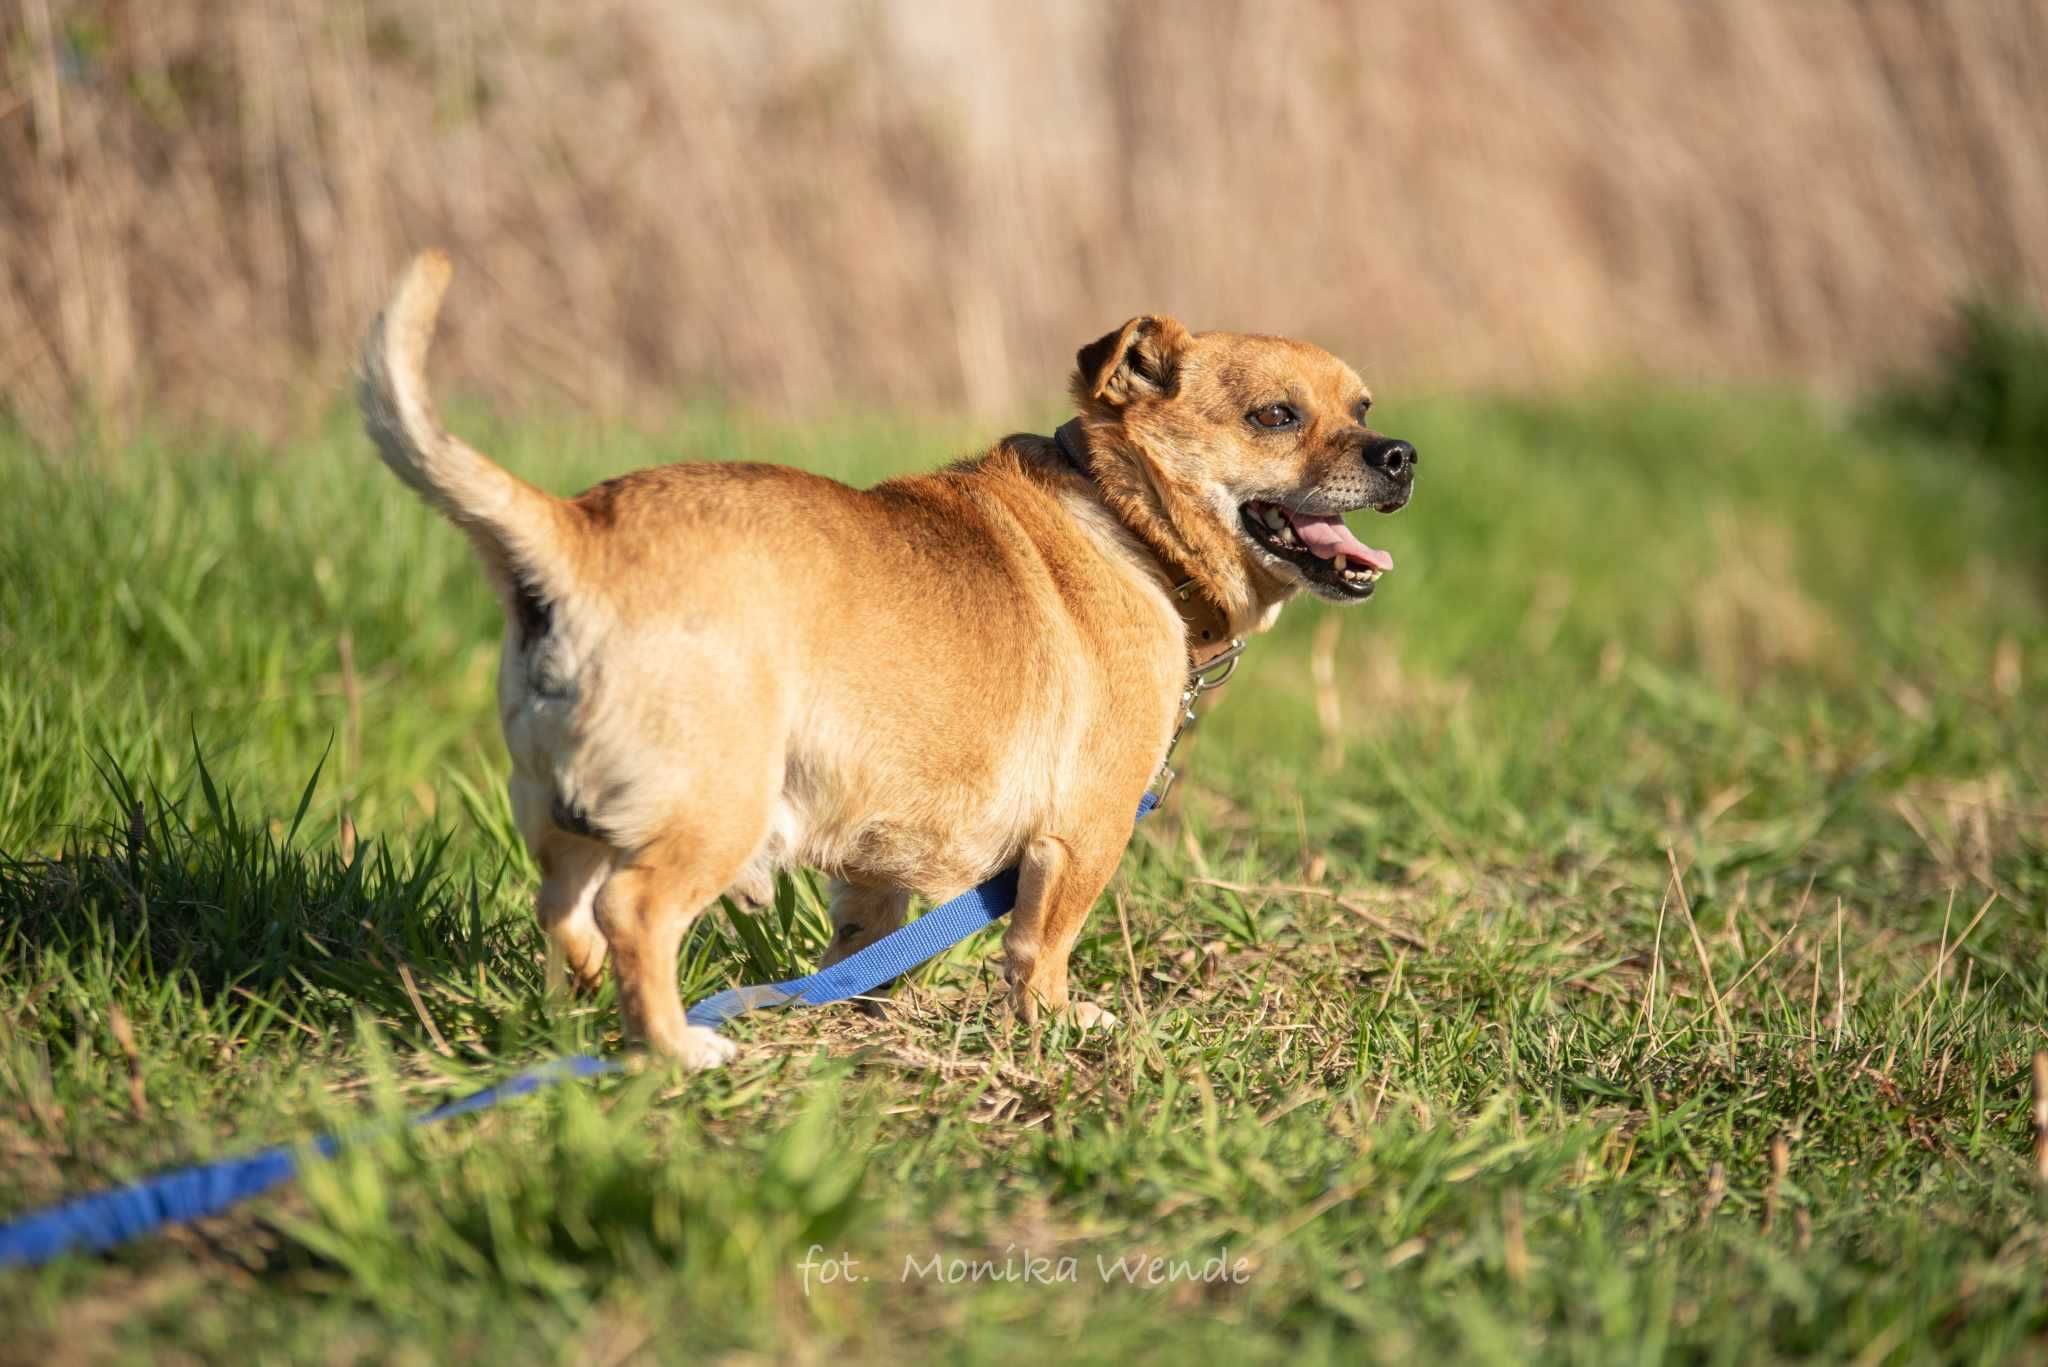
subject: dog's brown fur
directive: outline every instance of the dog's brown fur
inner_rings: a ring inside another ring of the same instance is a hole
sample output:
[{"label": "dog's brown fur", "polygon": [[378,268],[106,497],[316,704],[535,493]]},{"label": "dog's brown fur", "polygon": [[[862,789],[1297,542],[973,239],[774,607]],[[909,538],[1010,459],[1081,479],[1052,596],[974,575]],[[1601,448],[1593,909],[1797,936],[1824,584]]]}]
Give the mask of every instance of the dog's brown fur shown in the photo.
[{"label": "dog's brown fur", "polygon": [[[1191,650],[1171,588],[1192,580],[1204,609],[1238,635],[1264,627],[1302,584],[1341,598],[1243,531],[1237,505],[1261,497],[1317,513],[1406,501],[1408,482],[1364,465],[1363,384],[1345,364],[1314,346],[1279,339],[1189,332],[1169,318],[1138,318],[1081,351],[1074,383],[1085,477],[1045,437],[1011,436],[974,461],[860,491],[792,469],[742,464],[679,465],[633,472],[564,501],[517,479],[440,428],[422,371],[450,266],[434,252],[418,258],[366,340],[359,396],[385,463],[470,535],[509,614],[498,687],[517,819],[543,870],[538,915],[572,978],[594,984],[609,949],[629,1032],[653,1048],[701,1068],[724,1060],[732,1045],[685,1022],[674,971],[684,931],[720,890],[760,891],[778,867],[799,862],[833,874],[834,960],[901,924],[911,894],[944,898],[1018,862],[1021,891],[1004,941],[1013,1002],[1021,1016],[1069,1008],[1068,953],[1128,839],[1132,814],[1172,735]],[[1301,415],[1298,431],[1275,435],[1247,418],[1258,406],[1284,401]]]}]

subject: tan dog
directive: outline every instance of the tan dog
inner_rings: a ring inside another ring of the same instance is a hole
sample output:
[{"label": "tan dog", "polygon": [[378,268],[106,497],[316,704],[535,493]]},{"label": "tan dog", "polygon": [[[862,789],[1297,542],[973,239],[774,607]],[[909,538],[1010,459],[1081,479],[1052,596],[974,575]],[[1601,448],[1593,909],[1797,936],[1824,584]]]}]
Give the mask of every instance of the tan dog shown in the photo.
[{"label": "tan dog", "polygon": [[358,399],[385,463],[471,536],[508,613],[498,688],[517,820],[543,871],[537,914],[575,980],[594,985],[609,949],[629,1033],[696,1068],[723,1062],[734,1046],[684,1019],[675,968],[685,929],[724,888],[762,889],[779,867],[801,863],[832,874],[833,961],[900,925],[912,893],[941,899],[1019,863],[1019,897],[1004,939],[1012,1000],[1021,1017],[1069,1008],[1068,955],[1127,843],[1137,802],[1163,761],[1190,666],[1236,636],[1264,628],[1298,589],[1341,603],[1363,600],[1391,561],[1345,529],[1344,511],[1403,506],[1414,481],[1414,450],[1367,427],[1368,391],[1351,368],[1315,346],[1276,338],[1187,331],[1169,317],[1140,317],[1080,351],[1072,390],[1081,414],[1054,438],[1011,436],[977,459],[861,491],[793,469],[743,464],[677,465],[625,474],[566,501],[523,482],[440,428],[422,371],[449,268],[445,256],[418,257],[365,343]]}]

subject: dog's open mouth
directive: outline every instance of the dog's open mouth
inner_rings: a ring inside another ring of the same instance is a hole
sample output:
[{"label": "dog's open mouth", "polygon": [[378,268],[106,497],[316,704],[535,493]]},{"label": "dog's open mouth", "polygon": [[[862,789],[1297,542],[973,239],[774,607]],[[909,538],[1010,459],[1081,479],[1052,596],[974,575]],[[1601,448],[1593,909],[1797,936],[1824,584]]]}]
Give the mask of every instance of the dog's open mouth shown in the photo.
[{"label": "dog's open mouth", "polygon": [[1241,506],[1241,519],[1255,543],[1295,566],[1305,577],[1344,596],[1363,598],[1371,595],[1379,575],[1394,568],[1391,555],[1361,542],[1338,515],[1300,513],[1275,503],[1254,501]]}]

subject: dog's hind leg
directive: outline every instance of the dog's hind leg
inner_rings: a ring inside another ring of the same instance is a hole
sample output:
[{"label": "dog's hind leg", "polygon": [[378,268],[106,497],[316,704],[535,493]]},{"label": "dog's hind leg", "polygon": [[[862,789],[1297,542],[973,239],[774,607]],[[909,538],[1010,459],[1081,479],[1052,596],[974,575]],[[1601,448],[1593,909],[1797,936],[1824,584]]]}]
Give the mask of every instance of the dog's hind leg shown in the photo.
[{"label": "dog's hind leg", "polygon": [[667,833],[620,857],[597,899],[596,920],[609,946],[627,1034],[657,1053],[672,1057],[694,1070],[717,1066],[733,1056],[736,1046],[712,1030],[687,1024],[678,989],[676,964],[684,935],[704,908],[737,879],[767,826],[765,803],[759,822],[736,822],[729,808],[702,819],[669,824]]},{"label": "dog's hind leg", "polygon": [[515,772],[509,786],[511,803],[522,837],[542,870],[542,881],[536,904],[537,917],[549,940],[548,977],[551,985],[564,980],[579,991],[594,990],[601,981],[607,946],[593,919],[596,898],[613,865],[613,851],[602,842],[563,830],[552,821],[548,788]]},{"label": "dog's hind leg", "polygon": [[[1040,1009],[1069,1013],[1068,962],[1085,920],[1115,870],[1127,830],[1093,839],[1038,836],[1027,844],[1019,868],[1019,889],[1016,905],[1004,942],[1012,1004],[1021,1020],[1032,1023]],[[1078,1024],[1113,1023],[1115,1019],[1091,1004],[1071,1005],[1072,1016]]]},{"label": "dog's hind leg", "polygon": [[551,829],[541,840],[535,853],[543,875],[537,902],[538,919],[550,942],[549,963],[550,982],[565,978],[577,991],[594,991],[601,983],[607,945],[597,926],[594,914],[597,897],[612,868],[613,853],[606,845]]}]

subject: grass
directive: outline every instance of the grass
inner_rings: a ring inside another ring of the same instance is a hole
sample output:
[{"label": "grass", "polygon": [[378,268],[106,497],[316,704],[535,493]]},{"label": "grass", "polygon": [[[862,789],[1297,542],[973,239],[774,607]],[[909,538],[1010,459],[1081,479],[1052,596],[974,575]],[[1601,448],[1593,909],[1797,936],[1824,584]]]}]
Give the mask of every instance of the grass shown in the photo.
[{"label": "grass", "polygon": [[[1258,1360],[2041,1360],[2048,1357],[2048,1204],[2033,1179],[2027,1065],[2048,1034],[2048,546],[2012,475],[1936,447],[1885,443],[1787,399],[1627,392],[1556,404],[1426,401],[1387,416],[1427,461],[1416,506],[1374,532],[1401,566],[1362,610],[1291,609],[1191,739],[1175,798],[1141,829],[1077,951],[1076,980],[1126,1019],[1113,1037],[1013,1032],[994,995],[988,941],[921,972],[882,1021],[841,1009],[739,1022],[740,1061],[708,1078],[651,1069],[354,1147],[287,1194],[110,1256],[0,1274],[1,1357],[402,1359],[1037,1358],[1052,1341],[1076,1361],[1189,1354]],[[497,618],[466,551],[342,427],[277,453],[149,441],[56,461],[0,448],[0,1213],[154,1169],[415,1110],[562,1051],[612,1047],[613,1004],[550,1001],[527,905],[535,875],[509,831],[490,693]],[[651,460],[731,454],[799,462],[860,481],[967,449],[969,429],[872,421],[796,427],[699,415],[665,438],[465,423],[512,466],[563,489]],[[759,921],[703,920],[680,968],[693,991],[809,963],[823,936],[815,886],[799,878]]]}]

